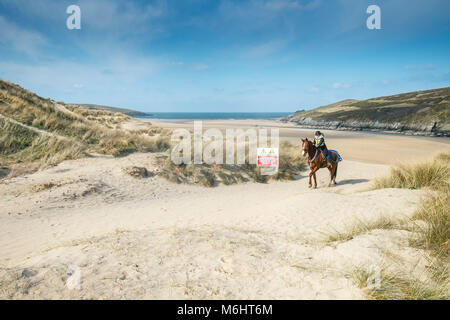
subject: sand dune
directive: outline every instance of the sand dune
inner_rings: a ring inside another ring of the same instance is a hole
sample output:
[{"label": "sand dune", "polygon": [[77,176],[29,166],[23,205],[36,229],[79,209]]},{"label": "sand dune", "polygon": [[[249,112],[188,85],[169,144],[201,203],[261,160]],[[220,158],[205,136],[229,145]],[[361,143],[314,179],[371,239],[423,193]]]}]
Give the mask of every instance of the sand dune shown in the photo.
[{"label": "sand dune", "polygon": [[[98,156],[79,160],[65,161],[57,166],[30,175],[3,181],[0,185],[0,298],[30,299],[58,299],[62,298],[103,299],[109,298],[132,299],[217,299],[362,299],[366,297],[352,275],[356,268],[388,265],[410,274],[422,274],[426,265],[420,251],[408,246],[409,231],[377,229],[358,235],[347,241],[327,242],[327,236],[337,230],[342,232],[359,221],[371,222],[383,217],[399,222],[413,213],[424,191],[397,189],[368,190],[374,177],[388,172],[388,165],[349,160],[359,154],[345,152],[345,161],[340,164],[337,186],[328,188],[328,170],[320,170],[318,177],[319,188],[313,191],[307,187],[306,173],[296,181],[264,184],[250,183],[212,188],[171,183],[158,176],[137,179],[126,174],[123,169],[132,166],[143,166],[152,171],[159,170],[154,154],[135,154],[120,158]],[[81,276],[81,288],[69,289],[65,283],[71,276],[70,266],[78,268]],[[358,140],[349,133],[335,133],[351,144]],[[425,144],[448,146],[443,139]],[[377,159],[389,159],[389,149]],[[424,140],[410,137],[419,145]]]}]

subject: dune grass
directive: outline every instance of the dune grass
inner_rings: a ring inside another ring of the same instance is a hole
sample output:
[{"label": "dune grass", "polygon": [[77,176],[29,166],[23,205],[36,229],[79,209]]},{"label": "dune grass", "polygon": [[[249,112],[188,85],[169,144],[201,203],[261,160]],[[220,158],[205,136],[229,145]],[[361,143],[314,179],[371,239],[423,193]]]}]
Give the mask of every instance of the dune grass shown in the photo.
[{"label": "dune grass", "polygon": [[413,240],[413,244],[431,251],[435,255],[449,260],[450,254],[450,188],[449,190],[433,194],[423,201],[414,215],[413,219],[425,221],[427,223],[423,226],[419,225],[417,229],[418,238]]},{"label": "dune grass", "polygon": [[67,107],[74,111],[65,111],[55,107],[55,103],[48,99],[44,99],[14,84],[0,80],[0,113],[23,124],[65,137],[72,138],[87,146],[91,151],[105,154],[122,155],[138,151],[145,152],[162,151],[169,147],[169,137],[160,135],[152,138],[148,135],[111,128],[108,124],[109,119],[120,121],[129,117],[108,111],[88,110],[83,108]]},{"label": "dune grass", "polygon": [[401,165],[395,168],[392,168],[389,176],[376,179],[374,185],[374,189],[387,188],[407,188],[412,189],[429,188],[433,190],[447,189],[450,188],[450,153],[444,153],[437,156],[433,161],[412,165]]},{"label": "dune grass", "polygon": [[135,152],[158,152],[167,150],[170,146],[169,132],[154,130],[158,133],[150,134],[119,129],[120,123],[128,119],[128,116],[108,111],[90,110],[67,105],[57,105],[54,101],[40,97],[12,83],[0,80],[0,114],[3,116],[0,120],[0,165],[9,166],[16,164],[31,168],[38,168],[44,165],[53,165],[67,159],[74,159],[84,156],[89,153],[98,153],[119,156]]},{"label": "dune grass", "polygon": [[75,113],[84,117],[85,119],[96,122],[105,126],[111,129],[120,129],[120,124],[132,118],[127,115],[118,112],[114,112],[105,110],[91,110],[84,107],[68,104],[63,104],[65,108]]},{"label": "dune grass", "polygon": [[280,152],[279,157],[279,168],[277,174],[273,175],[261,175],[260,170],[255,164],[249,164],[248,153],[244,164],[194,164],[185,164],[177,165],[172,162],[169,156],[160,156],[159,159],[162,169],[160,175],[173,182],[180,183],[191,183],[211,187],[221,184],[229,185],[249,181],[253,181],[263,183],[269,182],[271,180],[293,180],[296,176],[301,174],[301,172],[306,166],[305,160],[301,156],[299,148],[289,142],[283,141],[279,147]]},{"label": "dune grass", "polygon": [[430,271],[433,275],[425,280],[413,279],[408,275],[397,272],[391,271],[386,268],[382,268],[377,271],[371,268],[359,267],[355,270],[353,275],[357,285],[367,294],[369,298],[376,300],[446,300],[450,299],[450,284],[447,270],[442,269]]},{"label": "dune grass", "polygon": [[38,133],[2,118],[0,118],[0,158],[5,162],[32,162],[38,160],[45,164],[54,164],[67,159],[75,159],[85,154],[86,147],[82,144],[68,138],[63,138],[51,135],[43,134]]},{"label": "dune grass", "polygon": [[306,160],[301,156],[301,152],[300,148],[291,143],[287,141],[281,141],[279,148],[279,169],[277,175],[272,177],[277,180],[294,180],[295,176],[300,174],[300,172],[306,169],[307,165]]},{"label": "dune grass", "polygon": [[238,166],[230,165],[225,165],[211,164],[213,165],[203,164],[196,165],[194,164],[186,164],[176,165],[171,161],[169,156],[161,156],[162,170],[159,176],[162,176],[170,181],[177,183],[182,183],[199,184],[208,187],[212,187],[222,183],[226,185],[236,184],[241,182],[248,181],[248,178],[245,178],[242,171]]},{"label": "dune grass", "polygon": [[413,218],[415,220],[421,220],[426,222],[426,226],[422,226],[418,225],[417,230],[419,238],[415,243],[424,248],[431,250],[433,254],[445,257],[449,257],[450,246],[450,153],[440,153],[433,161],[407,166],[392,169],[390,176],[380,178],[376,181],[374,187],[377,188],[389,187],[414,189],[425,188],[432,190],[428,198],[423,200]]},{"label": "dune grass", "polygon": [[[412,280],[406,276],[385,272],[381,278],[381,288],[371,288],[369,292],[370,296],[376,299],[450,299],[450,209],[450,153],[440,153],[432,161],[413,165],[404,165],[392,169],[390,175],[377,179],[374,184],[374,189],[385,188],[395,188],[426,189],[430,190],[428,196],[422,200],[418,208],[411,219],[414,224],[410,245],[426,250],[425,255],[433,258],[429,271],[428,280]],[[356,276],[363,280],[368,275],[359,270]]]},{"label": "dune grass", "polygon": [[325,233],[325,243],[340,242],[345,242],[351,240],[356,237],[360,235],[365,234],[373,230],[380,229],[389,230],[400,229],[404,229],[407,221],[401,220],[395,220],[392,218],[381,216],[376,219],[372,221],[357,220],[352,225],[348,226],[342,230],[334,230]]}]

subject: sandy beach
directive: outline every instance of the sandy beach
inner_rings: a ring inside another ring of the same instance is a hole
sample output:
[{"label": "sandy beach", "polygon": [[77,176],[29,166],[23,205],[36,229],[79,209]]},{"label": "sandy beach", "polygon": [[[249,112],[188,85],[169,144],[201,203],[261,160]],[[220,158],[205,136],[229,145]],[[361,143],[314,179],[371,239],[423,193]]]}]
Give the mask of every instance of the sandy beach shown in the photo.
[{"label": "sandy beach", "polygon": [[[31,299],[352,299],[367,298],[351,276],[355,269],[374,266],[391,268],[410,274],[423,274],[427,264],[420,250],[408,247],[408,231],[375,229],[346,241],[328,242],[327,236],[361,221],[369,223],[381,218],[401,221],[412,215],[426,191],[402,189],[369,190],[374,178],[388,173],[391,165],[429,160],[438,153],[450,150],[450,139],[356,132],[324,130],[328,146],[340,152],[345,161],[340,163],[336,186],[328,187],[329,172],[324,168],[318,172],[318,189],[310,190],[307,184],[307,171],[297,180],[288,182],[248,183],[210,188],[194,185],[174,184],[157,175],[139,179],[127,175],[123,169],[132,166],[141,166],[157,173],[156,154],[138,153],[123,157],[97,156],[63,162],[56,166],[28,175],[0,181],[0,298]],[[262,121],[203,121],[203,128],[220,128],[275,127],[280,129],[280,138],[298,144],[301,137],[312,137],[313,130],[299,129],[289,124]],[[193,126],[191,122],[169,122],[150,120],[154,125],[170,128]],[[76,268],[82,282],[79,288],[69,288],[66,283]],[[136,129],[143,125],[140,120],[132,120],[123,127]]]},{"label": "sandy beach", "polygon": [[[326,137],[329,149],[337,150],[345,159],[369,163],[386,164],[391,165],[404,162],[411,163],[419,161],[424,161],[432,159],[438,153],[450,150],[450,139],[443,137],[442,138],[419,136],[412,136],[396,134],[354,131],[321,130]],[[300,146],[300,139],[307,137],[312,140],[315,129],[307,129],[296,127],[291,123],[284,123],[274,120],[208,120],[202,121],[202,125],[205,130],[211,128],[217,128],[223,131],[227,128],[233,129],[262,128],[279,128],[280,140],[287,140],[296,145]],[[168,128],[187,128],[192,130],[193,126],[193,121],[175,121],[153,120],[145,120],[150,122],[155,125]],[[128,123],[129,128],[139,128],[139,121]]]}]

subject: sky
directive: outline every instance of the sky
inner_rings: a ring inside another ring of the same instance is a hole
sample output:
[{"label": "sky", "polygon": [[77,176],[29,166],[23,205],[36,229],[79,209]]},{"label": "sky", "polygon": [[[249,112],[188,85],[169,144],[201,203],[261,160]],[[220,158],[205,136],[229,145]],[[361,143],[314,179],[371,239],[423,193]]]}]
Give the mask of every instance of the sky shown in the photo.
[{"label": "sky", "polygon": [[[346,99],[363,99],[405,92],[450,86],[450,1],[446,0],[167,0],[33,0],[0,0],[0,78],[20,85],[42,96],[69,103],[88,103],[122,107],[151,112],[291,112],[302,109],[308,109]],[[81,29],[68,30],[66,7],[75,4],[81,9]],[[381,13],[381,29],[368,30],[366,21],[370,15],[366,11],[369,5],[378,5]]]}]

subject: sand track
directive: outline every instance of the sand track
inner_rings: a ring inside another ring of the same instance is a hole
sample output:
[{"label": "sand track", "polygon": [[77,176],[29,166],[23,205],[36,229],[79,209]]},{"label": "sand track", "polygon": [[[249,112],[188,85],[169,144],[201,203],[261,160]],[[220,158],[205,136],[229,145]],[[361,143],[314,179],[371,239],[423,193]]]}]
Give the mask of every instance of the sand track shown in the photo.
[{"label": "sand track", "polygon": [[[319,189],[309,189],[305,178],[290,182],[277,182],[266,184],[250,183],[212,188],[172,184],[157,176],[144,179],[136,179],[126,175],[122,169],[130,165],[140,165],[152,170],[156,165],[152,154],[136,154],[121,158],[96,157],[64,162],[55,167],[26,176],[15,178],[0,184],[0,276],[1,298],[132,298],[136,299],[191,298],[268,298],[304,299],[309,298],[354,299],[365,298],[350,275],[357,266],[380,265],[387,259],[386,251],[413,261],[410,266],[421,266],[419,252],[407,246],[408,232],[399,230],[374,230],[343,243],[324,243],[324,235],[335,230],[343,230],[357,220],[370,221],[382,216],[398,219],[412,215],[423,191],[392,189],[367,191],[373,177],[387,172],[388,166],[348,161],[340,163],[337,187],[327,188],[328,170],[319,170]],[[81,289],[68,289],[66,282],[69,265],[76,265],[81,270]]]}]

